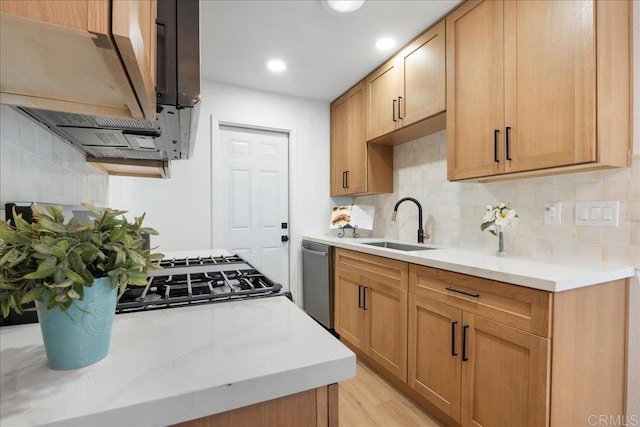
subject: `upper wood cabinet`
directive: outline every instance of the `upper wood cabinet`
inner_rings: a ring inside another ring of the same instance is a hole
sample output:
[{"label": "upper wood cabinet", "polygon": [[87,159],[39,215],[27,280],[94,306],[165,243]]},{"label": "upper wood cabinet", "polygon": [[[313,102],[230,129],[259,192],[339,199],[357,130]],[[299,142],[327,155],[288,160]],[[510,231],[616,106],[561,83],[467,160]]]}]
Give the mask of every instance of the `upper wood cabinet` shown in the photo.
[{"label": "upper wood cabinet", "polygon": [[403,49],[395,56],[372,73],[366,78],[367,88],[367,141],[374,140],[396,130],[416,123],[445,111],[446,107],[445,86],[445,21],[440,21],[436,26],[425,32]]},{"label": "upper wood cabinet", "polygon": [[447,114],[448,180],[495,178],[506,174],[537,175],[558,172],[628,166],[630,143],[630,2],[624,1],[468,1],[447,17]]},{"label": "upper wood cabinet", "polygon": [[342,338],[371,358],[400,380],[406,381],[407,367],[407,305],[408,263],[341,249],[335,251],[335,312],[336,330]]},{"label": "upper wood cabinet", "polygon": [[331,104],[331,195],[335,196],[374,193],[387,193],[393,191],[393,154],[392,147],[382,146],[368,146],[365,135],[366,113],[366,99],[365,86],[364,81],[357,84],[346,93]]},{"label": "upper wood cabinet", "polygon": [[155,84],[156,32],[156,0],[131,1],[85,0],[20,1],[2,0],[0,7],[0,103],[81,114],[126,118],[141,118],[155,120],[156,114]]}]

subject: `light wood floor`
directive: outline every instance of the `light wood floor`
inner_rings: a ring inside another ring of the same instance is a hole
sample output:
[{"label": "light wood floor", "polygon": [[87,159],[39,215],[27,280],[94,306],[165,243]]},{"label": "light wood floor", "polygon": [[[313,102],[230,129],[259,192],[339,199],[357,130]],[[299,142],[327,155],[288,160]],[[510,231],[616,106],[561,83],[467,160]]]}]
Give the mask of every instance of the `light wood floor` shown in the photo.
[{"label": "light wood floor", "polygon": [[356,377],[339,383],[339,421],[340,427],[434,427],[443,426],[430,416],[365,365],[357,360]]}]

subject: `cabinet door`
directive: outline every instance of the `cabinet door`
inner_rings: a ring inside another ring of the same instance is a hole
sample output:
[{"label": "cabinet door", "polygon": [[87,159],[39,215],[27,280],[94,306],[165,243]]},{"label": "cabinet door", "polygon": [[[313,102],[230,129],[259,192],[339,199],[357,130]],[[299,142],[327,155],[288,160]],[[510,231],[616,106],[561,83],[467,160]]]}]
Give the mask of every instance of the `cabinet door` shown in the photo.
[{"label": "cabinet door", "polygon": [[448,179],[452,180],[493,175],[504,171],[502,144],[504,136],[504,88],[503,3],[499,1],[484,1],[482,2],[467,2],[454,11],[446,20],[447,70],[447,119]]},{"label": "cabinet door", "polygon": [[403,64],[403,87],[400,92],[404,94],[398,105],[398,114],[401,120],[401,126],[406,126],[446,110],[445,83],[445,21],[443,20],[435,27],[424,34],[400,53]]},{"label": "cabinet door", "polygon": [[463,346],[462,379],[462,395],[461,424],[469,426],[548,426],[550,363],[550,340],[536,336],[491,320],[464,312],[463,323],[468,327],[463,333]]},{"label": "cabinet door", "polygon": [[391,287],[371,277],[367,277],[365,283],[365,299],[364,303],[365,321],[365,352],[373,359],[402,381],[406,382],[407,366],[407,291]]},{"label": "cabinet door", "polygon": [[595,118],[596,107],[595,1],[507,1],[504,6],[505,22],[504,34],[505,46],[505,124],[510,130],[506,172],[524,171],[596,161]]},{"label": "cabinet door", "polygon": [[408,384],[415,390],[456,421],[460,422],[461,372],[461,345],[462,311],[454,307],[440,303],[428,298],[409,293],[409,304]]},{"label": "cabinet door", "polygon": [[113,37],[136,94],[145,118],[152,121],[156,119],[156,100],[155,85],[156,63],[156,15],[157,7],[156,0],[119,0],[112,2],[112,31]]},{"label": "cabinet door", "polygon": [[347,193],[346,182],[346,174],[348,167],[350,152],[348,145],[348,113],[347,96],[345,95],[335,101],[331,104],[331,176],[331,196],[343,195]]},{"label": "cabinet door", "polygon": [[398,98],[400,95],[400,80],[402,76],[401,66],[402,62],[394,58],[386,63],[371,74],[366,78],[367,94],[367,142],[386,134],[396,129],[399,125],[398,112]]},{"label": "cabinet door", "polygon": [[349,153],[349,162],[346,179],[347,194],[355,194],[367,192],[367,153],[366,130],[366,94],[364,80],[347,93],[347,99],[348,121],[349,121],[347,142]]},{"label": "cabinet door", "polygon": [[335,269],[335,328],[342,338],[350,342],[358,348],[364,349],[364,318],[365,312],[362,308],[363,291],[359,275],[340,269]]}]

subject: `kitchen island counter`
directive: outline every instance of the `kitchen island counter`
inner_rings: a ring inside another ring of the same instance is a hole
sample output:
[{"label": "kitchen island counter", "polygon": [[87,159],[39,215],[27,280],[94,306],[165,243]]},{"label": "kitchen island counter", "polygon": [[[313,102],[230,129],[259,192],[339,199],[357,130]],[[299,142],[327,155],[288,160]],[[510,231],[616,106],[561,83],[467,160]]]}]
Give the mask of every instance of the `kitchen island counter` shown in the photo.
[{"label": "kitchen island counter", "polygon": [[38,324],[11,326],[0,329],[0,423],[3,427],[46,424],[71,426],[76,425],[167,425],[219,413],[338,382],[355,375],[355,355],[284,296],[115,315],[110,352],[106,358],[93,365],[71,371],[55,371],[48,368]]},{"label": "kitchen island counter", "polygon": [[[421,265],[523,286],[553,292],[559,292],[631,277],[635,275],[635,268],[631,266],[581,263],[562,258],[544,257],[510,256],[498,257],[494,252],[425,245],[425,250],[413,251],[405,251],[383,248],[366,244],[371,242],[390,241],[382,238],[342,238],[327,236],[304,236],[304,239],[333,246]],[[406,244],[410,242],[396,242]]]}]

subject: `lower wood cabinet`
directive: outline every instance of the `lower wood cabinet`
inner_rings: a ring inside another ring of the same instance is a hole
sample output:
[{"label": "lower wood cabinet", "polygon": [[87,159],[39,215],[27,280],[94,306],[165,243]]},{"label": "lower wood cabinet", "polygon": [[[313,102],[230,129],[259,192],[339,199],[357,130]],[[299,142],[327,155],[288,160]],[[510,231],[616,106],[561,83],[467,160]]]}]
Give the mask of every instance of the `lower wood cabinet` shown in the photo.
[{"label": "lower wood cabinet", "polygon": [[287,396],[221,413],[189,421],[175,425],[177,427],[231,427],[250,426],[273,427],[295,427],[306,426],[329,427],[338,427],[338,384],[331,384],[326,386],[313,389]]},{"label": "lower wood cabinet", "polygon": [[547,403],[548,365],[549,340],[508,326],[411,293],[409,297],[410,312],[409,369],[408,384],[454,420],[464,425],[503,426],[545,426],[546,414],[544,409]]},{"label": "lower wood cabinet", "polygon": [[335,310],[336,330],[344,342],[383,376],[447,425],[497,427],[560,427],[589,425],[596,413],[624,417],[625,409],[628,281],[623,279],[555,293],[398,261],[337,248],[335,263]]},{"label": "lower wood cabinet", "polygon": [[335,255],[335,316],[336,330],[343,339],[378,363],[390,373],[406,382],[407,366],[407,305],[408,263],[341,249],[337,249]]},{"label": "lower wood cabinet", "polygon": [[461,374],[462,368],[460,346],[460,330],[462,326],[462,310],[438,302],[426,297],[409,293],[409,333],[408,352],[409,356],[408,371],[408,385],[430,401],[443,412],[456,421],[460,422],[461,394]]},{"label": "lower wood cabinet", "polygon": [[465,312],[463,315],[461,360],[462,368],[461,403],[461,424],[467,426],[546,426],[548,419],[548,387],[550,374],[549,363],[550,340],[517,329],[498,322]]},{"label": "lower wood cabinet", "polygon": [[568,426],[587,425],[591,414],[624,414],[624,407],[627,283],[622,280],[556,293],[543,291],[410,264],[409,287],[408,386],[446,416],[445,421],[465,426]]}]

